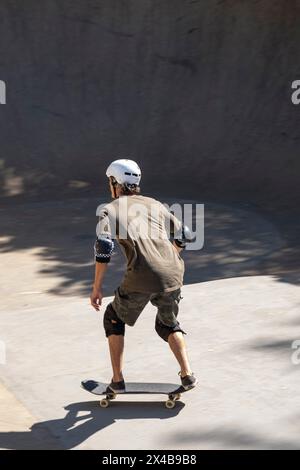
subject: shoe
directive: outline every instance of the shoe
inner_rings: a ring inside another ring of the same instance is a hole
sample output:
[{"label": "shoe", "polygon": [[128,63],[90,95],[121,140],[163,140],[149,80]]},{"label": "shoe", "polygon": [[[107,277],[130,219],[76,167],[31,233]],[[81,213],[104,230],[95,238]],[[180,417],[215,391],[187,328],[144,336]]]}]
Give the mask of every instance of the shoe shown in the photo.
[{"label": "shoe", "polygon": [[[185,390],[189,390],[193,388],[197,385],[198,381],[192,372],[192,374],[190,375],[186,375],[185,377],[181,377],[181,381],[182,385]],[[181,376],[180,372],[179,375]]]},{"label": "shoe", "polygon": [[126,388],[124,380],[121,381],[117,382],[115,382],[111,381],[110,386],[109,384],[108,389],[112,391],[117,394],[124,393]]}]

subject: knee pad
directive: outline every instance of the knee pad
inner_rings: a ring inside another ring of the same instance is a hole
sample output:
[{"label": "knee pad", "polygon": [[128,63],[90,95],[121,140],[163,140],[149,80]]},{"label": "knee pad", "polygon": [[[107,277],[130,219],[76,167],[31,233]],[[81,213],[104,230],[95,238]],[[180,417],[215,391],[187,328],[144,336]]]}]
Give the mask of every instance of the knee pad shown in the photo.
[{"label": "knee pad", "polygon": [[103,319],[103,325],[105,330],[106,336],[107,338],[111,335],[120,335],[124,336],[125,334],[125,323],[121,320],[119,318],[116,313],[111,304],[109,304],[106,309]]},{"label": "knee pad", "polygon": [[157,318],[156,317],[155,328],[155,329],[157,333],[164,341],[168,342],[168,338],[171,333],[180,332],[184,334],[186,334],[181,328],[179,322],[178,322],[173,326],[168,326],[164,324]]}]

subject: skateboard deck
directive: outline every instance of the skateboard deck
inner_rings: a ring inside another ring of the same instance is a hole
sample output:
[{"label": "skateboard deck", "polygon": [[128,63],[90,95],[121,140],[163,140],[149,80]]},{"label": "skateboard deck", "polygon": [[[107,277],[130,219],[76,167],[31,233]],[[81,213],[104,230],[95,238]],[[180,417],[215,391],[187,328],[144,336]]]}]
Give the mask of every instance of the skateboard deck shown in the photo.
[{"label": "skateboard deck", "polygon": [[156,394],[167,395],[168,399],[165,403],[166,408],[174,408],[176,401],[180,399],[181,394],[188,391],[182,386],[177,384],[167,383],[134,383],[132,382],[126,383],[126,390],[119,394],[114,393],[108,386],[110,385],[92,380],[86,380],[81,382],[82,388],[87,391],[96,395],[101,395],[106,396],[100,402],[100,406],[104,408],[108,407],[111,400],[115,399],[117,395],[136,394]]}]

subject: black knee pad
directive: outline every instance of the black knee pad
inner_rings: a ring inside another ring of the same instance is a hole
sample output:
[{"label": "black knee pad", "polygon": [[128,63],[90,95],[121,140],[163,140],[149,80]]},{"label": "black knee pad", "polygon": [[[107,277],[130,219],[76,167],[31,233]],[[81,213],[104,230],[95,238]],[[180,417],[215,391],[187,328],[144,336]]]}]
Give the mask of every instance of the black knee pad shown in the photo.
[{"label": "black knee pad", "polygon": [[179,322],[178,322],[173,326],[171,327],[164,324],[157,318],[156,317],[155,328],[155,329],[157,333],[164,341],[168,342],[168,338],[171,333],[180,332],[184,334],[186,334],[181,328]]},{"label": "black knee pad", "polygon": [[113,308],[111,304],[109,304],[106,309],[103,319],[103,325],[105,330],[106,336],[107,338],[111,335],[120,335],[124,336],[125,334],[125,323],[121,320],[119,318]]}]

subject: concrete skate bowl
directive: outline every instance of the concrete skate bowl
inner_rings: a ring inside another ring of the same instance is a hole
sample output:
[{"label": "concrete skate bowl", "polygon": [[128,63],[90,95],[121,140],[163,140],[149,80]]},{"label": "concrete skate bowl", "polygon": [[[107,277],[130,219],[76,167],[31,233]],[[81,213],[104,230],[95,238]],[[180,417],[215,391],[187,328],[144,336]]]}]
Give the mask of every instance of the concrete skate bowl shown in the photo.
[{"label": "concrete skate bowl", "polygon": [[104,169],[113,158],[130,156],[140,163],[144,171],[143,183],[145,192],[200,199],[210,196],[219,201],[232,200],[297,206],[300,194],[298,180],[300,161],[298,153],[300,109],[291,102],[291,82],[300,77],[300,66],[297,62],[300,33],[298,22],[300,10],[297,0],[249,1],[152,0],[60,0],[29,1],[3,0],[0,6],[0,48],[1,58],[0,79],[6,82],[8,102],[0,107],[1,151],[0,162],[0,189],[3,202],[27,198],[34,200],[49,197],[103,193],[106,188]]}]

